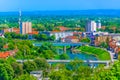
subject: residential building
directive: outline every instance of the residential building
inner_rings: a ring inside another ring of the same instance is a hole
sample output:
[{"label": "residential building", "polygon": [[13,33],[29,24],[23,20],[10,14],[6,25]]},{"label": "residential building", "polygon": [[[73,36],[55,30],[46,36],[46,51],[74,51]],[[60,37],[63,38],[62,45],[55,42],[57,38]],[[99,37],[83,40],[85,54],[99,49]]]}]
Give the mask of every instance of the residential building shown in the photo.
[{"label": "residential building", "polygon": [[94,42],[95,46],[99,46],[102,42],[108,42],[113,38],[110,36],[97,36],[96,35],[95,40]]},{"label": "residential building", "polygon": [[[23,34],[33,33],[32,32],[32,23],[30,22],[22,22],[22,27],[20,27],[20,31],[22,30],[22,35]],[[21,32],[20,32],[20,33],[21,33]]]},{"label": "residential building", "polygon": [[4,58],[4,59],[9,57],[10,55],[10,53],[6,52],[0,52],[0,58]]},{"label": "residential building", "polygon": [[7,28],[3,30],[5,32],[3,33],[10,32],[14,32],[18,34],[20,33],[20,29],[18,28]]},{"label": "residential building", "polygon": [[61,40],[59,39],[64,38],[68,36],[73,36],[73,32],[60,32],[56,31],[58,32],[53,31],[51,33],[50,31],[50,36],[55,35],[55,37],[56,39],[54,40]]},{"label": "residential building", "polygon": [[4,52],[0,52],[0,58],[8,58],[10,56],[14,56],[17,51],[17,49],[13,50]]},{"label": "residential building", "polygon": [[80,41],[78,37],[76,36],[68,36],[64,38],[62,38],[62,42],[72,43],[76,43]]},{"label": "residential building", "polygon": [[87,21],[86,28],[86,32],[96,32],[97,30],[97,26],[95,21]]}]

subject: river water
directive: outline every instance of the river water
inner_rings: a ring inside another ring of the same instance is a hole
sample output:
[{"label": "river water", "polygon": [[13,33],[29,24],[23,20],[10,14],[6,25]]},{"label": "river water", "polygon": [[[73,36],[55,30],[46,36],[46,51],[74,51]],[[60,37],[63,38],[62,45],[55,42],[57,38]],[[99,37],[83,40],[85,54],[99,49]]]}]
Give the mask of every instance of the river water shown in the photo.
[{"label": "river water", "polygon": [[[85,53],[78,52],[80,53],[72,53],[69,49],[68,51],[67,49],[66,54],[68,54],[69,58],[72,60],[76,59],[83,60],[97,60],[97,59],[94,55],[90,55]],[[58,53],[61,54],[63,54],[64,53],[62,49],[58,49]]]},{"label": "river water", "polygon": [[[93,56],[95,55],[91,55],[84,53],[79,53],[81,52],[77,53],[73,53],[69,50],[67,50],[66,53],[66,55],[67,53],[71,61],[72,60],[76,59],[83,60],[89,60],[87,61],[92,60],[97,60],[97,57]],[[94,68],[98,66],[98,64],[94,64],[94,65],[87,63],[83,64],[89,66],[92,68],[94,67]],[[64,53],[62,49],[59,49],[57,50],[59,54],[63,54]]]}]

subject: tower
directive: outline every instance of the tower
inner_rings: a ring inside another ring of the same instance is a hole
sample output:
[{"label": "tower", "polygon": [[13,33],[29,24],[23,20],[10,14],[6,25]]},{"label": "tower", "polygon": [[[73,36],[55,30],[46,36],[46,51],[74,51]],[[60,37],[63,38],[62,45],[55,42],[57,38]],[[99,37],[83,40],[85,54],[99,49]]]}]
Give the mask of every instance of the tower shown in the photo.
[{"label": "tower", "polygon": [[20,9],[19,14],[19,22],[20,34],[22,34],[22,21],[21,20],[22,14]]},{"label": "tower", "polygon": [[96,32],[96,22],[94,21],[88,20],[86,26],[86,32]]}]

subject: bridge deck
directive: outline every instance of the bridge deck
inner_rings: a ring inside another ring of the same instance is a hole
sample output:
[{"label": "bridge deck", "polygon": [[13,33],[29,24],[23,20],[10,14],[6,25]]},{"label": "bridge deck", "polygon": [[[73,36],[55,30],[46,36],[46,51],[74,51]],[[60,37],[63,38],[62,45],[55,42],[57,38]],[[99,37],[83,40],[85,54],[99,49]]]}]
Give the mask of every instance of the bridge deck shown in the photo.
[{"label": "bridge deck", "polygon": [[[55,46],[78,46],[87,45],[87,43],[52,43],[54,47]],[[33,43],[34,46],[40,46],[44,43]]]},{"label": "bridge deck", "polygon": [[[88,60],[90,61],[87,60],[83,60],[85,61],[80,61],[84,63],[97,64],[107,64],[111,62],[112,61],[99,61],[101,60],[96,61]],[[48,63],[69,63],[74,60],[47,60]],[[29,60],[17,60],[17,62],[22,63],[27,61]],[[28,61],[32,61],[34,60],[30,60]]]}]

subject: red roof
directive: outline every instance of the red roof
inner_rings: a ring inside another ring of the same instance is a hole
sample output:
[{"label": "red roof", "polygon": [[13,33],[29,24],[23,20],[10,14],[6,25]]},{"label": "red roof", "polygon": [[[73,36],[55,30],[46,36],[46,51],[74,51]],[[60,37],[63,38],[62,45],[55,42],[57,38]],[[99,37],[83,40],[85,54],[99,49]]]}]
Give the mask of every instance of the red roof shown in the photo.
[{"label": "red roof", "polygon": [[31,33],[27,33],[32,35],[33,34],[39,34],[39,32],[37,31],[32,31]]},{"label": "red roof", "polygon": [[73,35],[82,34],[82,32],[73,32]]},{"label": "red roof", "polygon": [[61,30],[59,31],[65,31],[69,29],[63,26],[62,26],[57,27]]},{"label": "red roof", "polygon": [[65,38],[72,39],[78,39],[77,36],[68,36]]},{"label": "red roof", "polygon": [[6,58],[10,56],[10,53],[8,52],[0,52],[0,58]]},{"label": "red roof", "polygon": [[18,34],[20,33],[20,29],[18,28],[12,28],[12,32],[14,32]]}]

